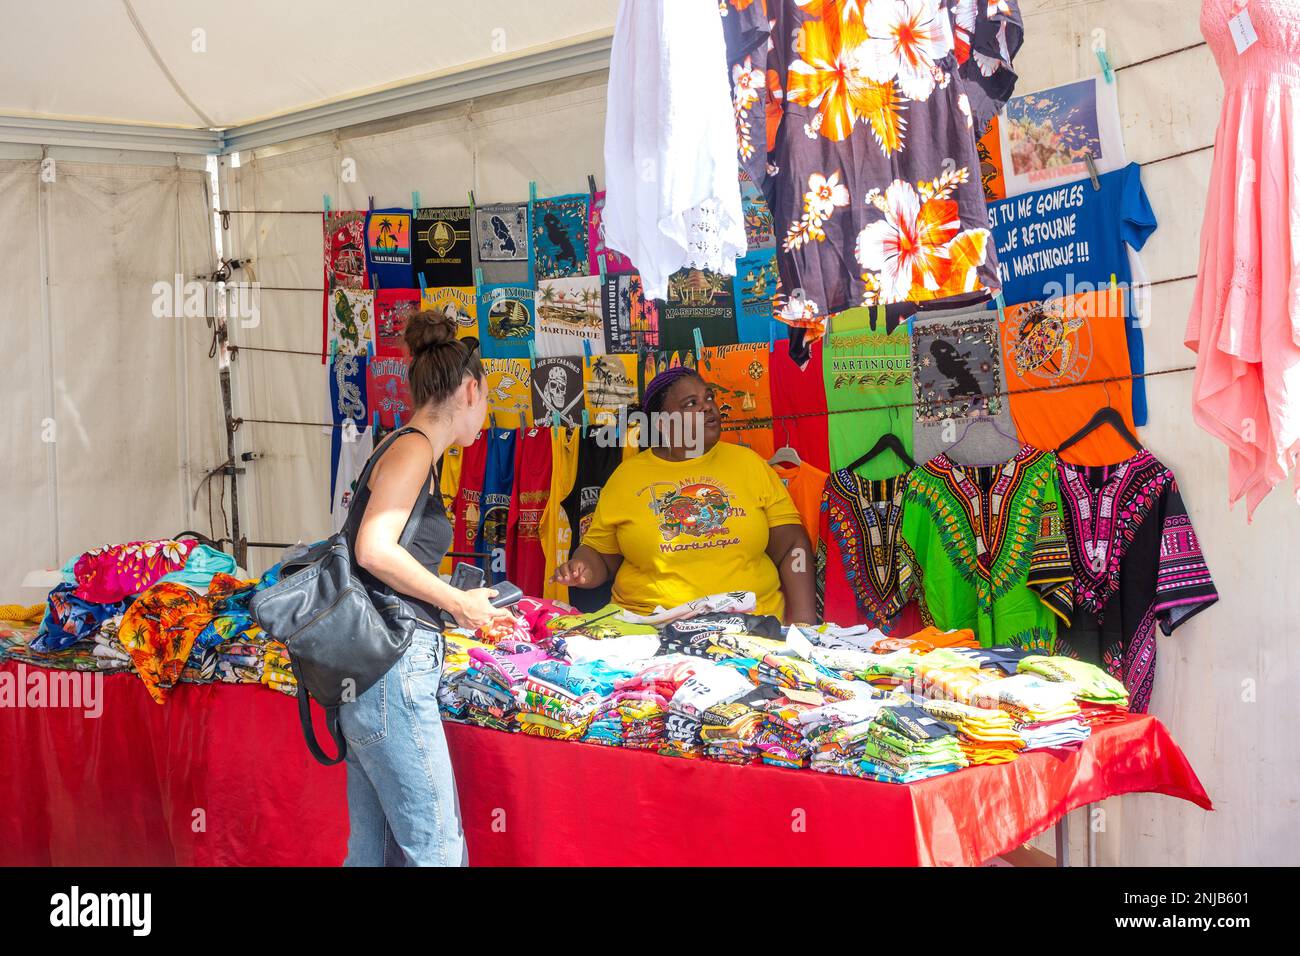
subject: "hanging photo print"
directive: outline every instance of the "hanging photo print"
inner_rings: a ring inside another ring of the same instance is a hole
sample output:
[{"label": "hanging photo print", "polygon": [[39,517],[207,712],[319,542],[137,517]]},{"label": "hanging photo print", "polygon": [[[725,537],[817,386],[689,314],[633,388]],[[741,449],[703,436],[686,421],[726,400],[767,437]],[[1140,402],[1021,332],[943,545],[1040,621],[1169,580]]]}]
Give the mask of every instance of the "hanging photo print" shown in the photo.
[{"label": "hanging photo print", "polygon": [[738,262],[733,285],[738,339],[742,342],[772,343],[773,338],[784,338],[788,335],[784,323],[777,322],[774,330],[773,298],[778,279],[775,250],[749,252]]},{"label": "hanging photo print", "polygon": [[605,352],[600,276],[574,276],[539,281],[536,296],[536,353],[543,356],[580,356],[585,354],[584,342],[588,343],[593,354]]},{"label": "hanging photo print", "polygon": [[360,289],[368,288],[369,280],[366,268],[366,211],[341,210],[324,213],[325,251],[325,270],[327,287],[330,291],[339,288]]},{"label": "hanging photo print", "polygon": [[477,299],[475,289],[472,285],[464,287],[427,288],[422,292],[421,307],[455,319],[458,338],[478,337],[479,333],[477,317]]},{"label": "hanging photo print", "polygon": [[328,352],[347,355],[366,355],[375,344],[374,312],[376,295],[370,290],[336,289],[330,296],[328,311],[329,328],[328,341]]},{"label": "hanging photo print", "polygon": [[413,288],[411,215],[409,210],[393,208],[370,211],[367,217],[366,230],[366,245],[367,269],[372,279],[371,286],[379,288]]},{"label": "hanging photo print", "polygon": [[504,262],[527,261],[529,252],[528,203],[504,203],[475,207],[474,212],[478,257],[482,262]]},{"label": "hanging photo print", "polygon": [[415,271],[418,276],[423,275],[425,286],[465,286],[473,284],[473,251],[471,239],[471,210],[467,207],[429,207],[418,210],[415,221]]},{"label": "hanging photo print", "polygon": [[522,358],[528,354],[528,345],[535,335],[535,291],[527,286],[485,284],[478,288],[478,314],[480,318],[480,339],[484,356],[490,358]]},{"label": "hanging photo print", "polygon": [[588,196],[584,194],[572,194],[539,200],[533,204],[532,233],[536,266],[535,275],[539,280],[585,274],[589,267],[588,242]]},{"label": "hanging photo print", "polygon": [[636,378],[636,361],[633,355],[604,355],[595,357],[589,362],[584,364],[584,386],[586,406],[591,422],[602,423],[618,417],[619,408],[634,404],[638,398]]},{"label": "hanging photo print", "polygon": [[532,378],[532,404],[534,421],[543,426],[550,426],[555,415],[561,424],[576,426],[581,424],[583,389],[582,359],[574,357],[539,359],[533,369]]}]

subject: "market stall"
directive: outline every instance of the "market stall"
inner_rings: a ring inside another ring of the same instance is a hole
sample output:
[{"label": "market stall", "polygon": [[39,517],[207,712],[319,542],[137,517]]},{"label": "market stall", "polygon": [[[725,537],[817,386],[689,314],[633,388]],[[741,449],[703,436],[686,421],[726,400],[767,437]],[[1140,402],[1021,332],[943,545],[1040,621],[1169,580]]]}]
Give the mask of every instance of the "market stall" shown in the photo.
[{"label": "market stall", "polygon": [[[1163,793],[1211,809],[1210,801],[1185,758],[1157,718],[1138,716],[1105,728],[1076,753],[1036,753],[1009,764],[979,768],[905,787],[771,768],[737,768],[448,724],[471,865],[975,865],[1016,847],[1076,807],[1127,792]],[[185,686],[158,708],[137,681],[120,675],[103,680],[102,718],[87,720],[76,710],[0,709],[0,757],[8,769],[0,788],[0,826],[10,837],[0,849],[0,865],[338,865],[345,854],[347,826],[343,770],[318,765],[301,745],[292,701],[253,687]],[[7,661],[0,673],[17,676],[19,665]],[[40,744],[13,748],[13,740]]]}]

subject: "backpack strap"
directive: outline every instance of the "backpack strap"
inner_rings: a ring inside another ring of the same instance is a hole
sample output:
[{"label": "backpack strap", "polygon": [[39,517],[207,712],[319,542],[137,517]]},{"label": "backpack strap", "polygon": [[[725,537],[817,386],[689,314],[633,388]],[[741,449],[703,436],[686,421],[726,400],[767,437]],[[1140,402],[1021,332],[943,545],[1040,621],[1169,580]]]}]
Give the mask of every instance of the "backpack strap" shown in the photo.
[{"label": "backpack strap", "polygon": [[[414,432],[423,435],[428,440],[428,436],[418,429],[411,426],[404,426],[385,438],[374,451],[364,467],[356,482],[357,496],[354,500],[342,529],[350,547],[355,546],[356,535],[370,499],[368,483],[373,467],[389,449],[397,438],[406,433]],[[423,517],[423,496],[416,501],[398,542],[403,548],[407,548],[414,539]],[[435,461],[430,467],[430,475],[434,473]]]},{"label": "backpack strap", "polygon": [[337,756],[332,758],[327,755],[317,741],[310,711],[309,695],[298,668],[296,660],[290,654],[290,665],[298,685],[298,705],[300,721],[307,746],[317,761],[326,766],[333,766],[343,761],[347,755],[347,743],[342,735],[338,720],[338,707],[325,707],[327,728],[335,745]]}]

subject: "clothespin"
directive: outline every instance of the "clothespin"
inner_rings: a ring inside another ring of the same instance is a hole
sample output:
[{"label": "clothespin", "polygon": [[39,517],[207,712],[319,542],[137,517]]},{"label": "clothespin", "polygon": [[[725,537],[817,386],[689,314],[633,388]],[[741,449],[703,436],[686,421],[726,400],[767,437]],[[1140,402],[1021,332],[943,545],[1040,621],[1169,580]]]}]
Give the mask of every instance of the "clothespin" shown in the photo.
[{"label": "clothespin", "polygon": [[331,343],[329,356],[331,361],[337,361],[340,343],[339,339],[333,339]]},{"label": "clothespin", "polygon": [[374,212],[374,199],[373,195],[368,196],[368,205],[369,211]]},{"label": "clothespin", "polygon": [[331,196],[326,192],[323,196],[323,206],[324,212],[328,215],[331,211]]},{"label": "clothespin", "polygon": [[1091,150],[1085,152],[1084,156],[1092,186],[1094,190],[1100,190],[1100,184],[1095,160]]},{"label": "clothespin", "polygon": [[529,201],[530,205],[536,203],[537,199],[536,181],[530,181],[529,186]]},{"label": "clothespin", "polygon": [[474,279],[476,288],[481,288],[485,285],[482,267],[476,267],[474,271]]},{"label": "clothespin", "polygon": [[536,354],[535,343],[533,339],[529,339],[527,342],[527,348],[530,362],[533,368],[537,363],[537,358]]},{"label": "clothespin", "polygon": [[366,344],[367,350],[367,356],[368,360],[373,360],[375,357],[375,350],[374,341],[368,340]]},{"label": "clothespin", "polygon": [[589,173],[587,178],[588,180],[589,192],[593,200],[597,191],[596,182],[594,175]]},{"label": "clothespin", "polygon": [[394,415],[395,429],[400,429],[402,426],[401,420],[400,413],[395,411]]},{"label": "clothespin", "polygon": [[592,353],[591,341],[588,339],[583,339],[584,367],[588,369],[590,368]]},{"label": "clothespin", "polygon": [[561,423],[560,424],[560,420],[559,415],[557,411],[552,411],[551,416],[551,428],[559,428]]},{"label": "clothespin", "polygon": [[994,301],[997,309],[999,322],[1005,322],[1006,318],[1005,311],[1005,300],[1002,291],[998,291],[994,297]]},{"label": "clothespin", "polygon": [[589,424],[589,416],[588,411],[584,408],[581,414],[581,422],[582,434],[587,431]]},{"label": "clothespin", "polygon": [[1095,52],[1101,66],[1103,75],[1107,84],[1113,84],[1115,81],[1115,75],[1104,45],[1096,45]]},{"label": "clothespin", "polygon": [[472,214],[476,206],[476,201],[474,192],[472,189],[468,191],[469,207]]},{"label": "clothespin", "polygon": [[702,365],[706,368],[711,369],[711,362],[706,361],[704,355],[704,348],[701,331],[697,326],[693,330],[693,335],[695,347],[696,367]]},{"label": "clothespin", "polygon": [[1119,313],[1119,305],[1117,298],[1119,291],[1116,274],[1112,273],[1110,277],[1109,296],[1108,307],[1109,305],[1112,317],[1118,317]]},{"label": "clothespin", "polygon": [[377,273],[371,272],[371,287],[375,292],[379,291],[380,286]]},{"label": "clothespin", "polygon": [[427,289],[426,280],[422,270],[417,275],[417,276],[422,299]]},{"label": "clothespin", "polygon": [[603,287],[607,280],[607,271],[605,257],[603,252],[598,255],[599,273],[601,284]]},{"label": "clothespin", "polygon": [[769,350],[774,352],[776,348],[777,330],[777,319],[773,317],[769,319],[769,330],[770,334],[769,339]]},{"label": "clothespin", "polygon": [[372,436],[377,435],[380,427],[380,412],[377,410],[372,413]]},{"label": "clothespin", "polygon": [[419,191],[413,191],[411,195],[412,199],[412,215],[415,216],[421,207],[420,202],[420,195]]}]

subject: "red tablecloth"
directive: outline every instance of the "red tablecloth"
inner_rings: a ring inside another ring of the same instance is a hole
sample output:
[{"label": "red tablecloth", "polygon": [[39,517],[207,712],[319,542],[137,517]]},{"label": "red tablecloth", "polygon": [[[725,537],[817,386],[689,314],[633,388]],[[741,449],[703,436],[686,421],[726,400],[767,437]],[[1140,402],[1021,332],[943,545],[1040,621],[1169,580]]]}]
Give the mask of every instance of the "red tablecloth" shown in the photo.
[{"label": "red tablecloth", "polygon": [[[1160,792],[1212,808],[1209,799],[1182,752],[1159,721],[1145,714],[1098,730],[1081,751],[1032,753],[1006,765],[973,768],[917,784],[901,786],[767,767],[735,767],[448,724],[471,860],[474,864],[787,864],[977,864],[1025,842],[1077,806],[1127,792]],[[0,865],[336,865],[343,859],[347,832],[344,769],[318,766],[303,745],[293,700],[261,687],[183,684],[159,707],[132,674],[103,677],[102,715],[91,719],[70,708],[0,707]],[[0,680],[17,679],[17,664],[0,664]]]}]

